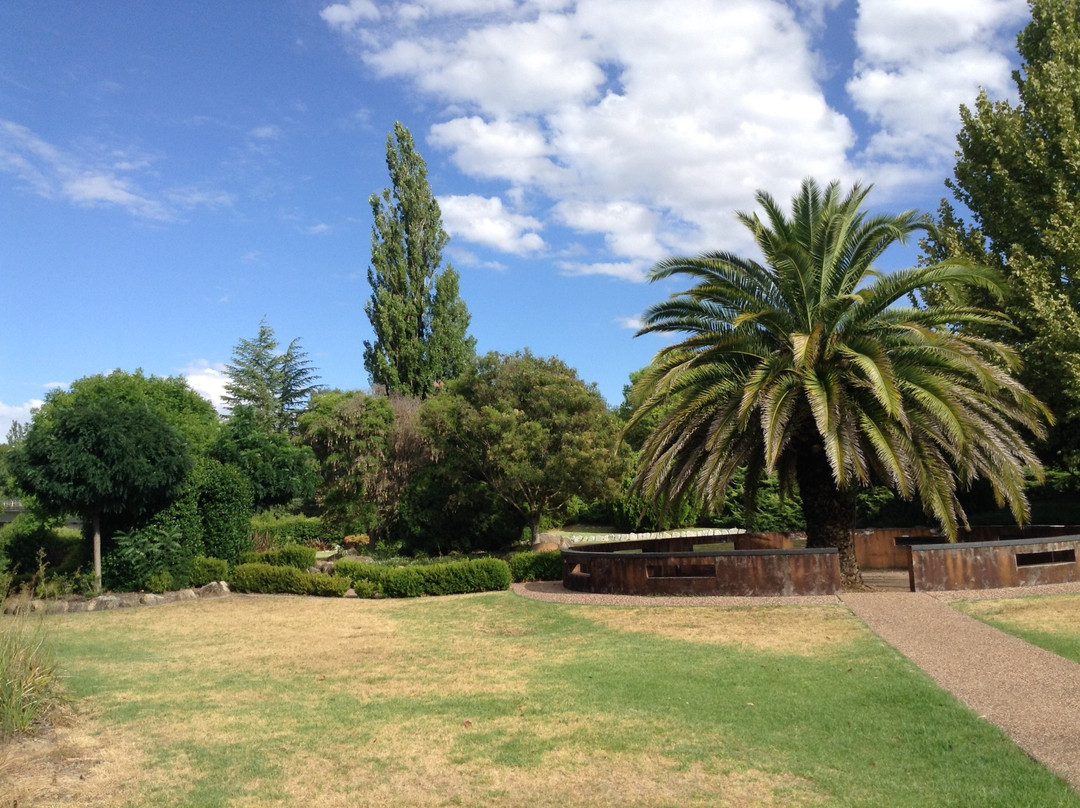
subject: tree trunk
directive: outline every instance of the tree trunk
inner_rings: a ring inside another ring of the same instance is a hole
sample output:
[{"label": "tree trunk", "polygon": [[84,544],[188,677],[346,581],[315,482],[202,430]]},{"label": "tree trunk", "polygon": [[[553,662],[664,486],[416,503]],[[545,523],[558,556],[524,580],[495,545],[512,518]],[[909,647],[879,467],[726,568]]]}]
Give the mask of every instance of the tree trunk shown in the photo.
[{"label": "tree trunk", "polygon": [[540,521],[541,515],[538,510],[530,511],[529,517],[530,521],[530,534],[531,532],[530,544],[535,544],[539,542],[540,530]]},{"label": "tree trunk", "polygon": [[866,589],[856,558],[853,535],[856,511],[856,497],[854,492],[838,490],[823,445],[817,441],[809,441],[797,447],[797,476],[806,524],[808,548],[838,548],[843,589],[857,591]]},{"label": "tree trunk", "polygon": [[101,592],[102,585],[101,542],[100,515],[95,513],[92,519],[93,531],[93,550],[94,572],[94,590],[96,594]]}]

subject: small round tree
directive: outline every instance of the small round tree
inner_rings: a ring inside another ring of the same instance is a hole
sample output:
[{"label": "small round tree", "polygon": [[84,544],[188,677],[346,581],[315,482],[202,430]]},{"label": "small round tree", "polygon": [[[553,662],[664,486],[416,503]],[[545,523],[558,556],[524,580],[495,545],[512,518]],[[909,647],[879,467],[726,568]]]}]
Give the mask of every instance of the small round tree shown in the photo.
[{"label": "small round tree", "polygon": [[131,525],[165,507],[178,493],[191,464],[187,441],[150,403],[69,392],[51,393],[42,408],[36,413],[26,438],[8,454],[9,468],[20,490],[34,498],[36,509],[47,515],[77,514],[92,526],[95,586],[100,591],[102,519],[112,518],[118,524]]}]

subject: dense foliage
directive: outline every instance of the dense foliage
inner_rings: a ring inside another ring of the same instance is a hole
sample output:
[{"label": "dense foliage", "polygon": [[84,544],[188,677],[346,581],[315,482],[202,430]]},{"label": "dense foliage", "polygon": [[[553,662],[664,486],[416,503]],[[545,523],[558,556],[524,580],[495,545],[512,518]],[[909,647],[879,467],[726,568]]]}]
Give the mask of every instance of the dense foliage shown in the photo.
[{"label": "dense foliage", "polygon": [[973,107],[961,109],[962,125],[953,180],[947,183],[957,201],[973,215],[969,224],[945,201],[939,212],[940,229],[923,243],[932,262],[948,256],[963,256],[1000,269],[1008,280],[1003,306],[1009,326],[989,333],[1014,344],[1024,361],[1020,377],[1050,408],[1058,422],[1040,451],[1046,461],[1070,466],[1080,463],[1080,176],[1080,4],[1058,0],[1028,0],[1033,18],[1017,38],[1022,67],[1014,73],[1018,102],[994,101],[981,91]]},{"label": "dense foliage", "polygon": [[318,467],[310,447],[294,444],[286,434],[268,430],[254,409],[247,406],[238,406],[231,414],[210,450],[211,457],[240,470],[249,482],[255,508],[262,509],[313,496],[318,478]]}]

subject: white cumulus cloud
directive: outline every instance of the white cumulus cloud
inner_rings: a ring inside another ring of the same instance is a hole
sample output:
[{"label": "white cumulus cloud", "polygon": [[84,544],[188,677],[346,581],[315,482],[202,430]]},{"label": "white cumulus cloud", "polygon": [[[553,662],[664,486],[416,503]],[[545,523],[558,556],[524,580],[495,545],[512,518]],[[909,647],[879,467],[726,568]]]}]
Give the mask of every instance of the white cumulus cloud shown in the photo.
[{"label": "white cumulus cloud", "polygon": [[[1006,87],[1015,30],[1023,22],[1025,0],[959,0],[955,2],[860,0],[854,32],[827,29],[841,0],[385,0],[375,13],[364,3],[329,6],[322,14],[375,76],[404,81],[433,100],[442,112],[428,133],[429,143],[447,153],[458,170],[484,184],[486,205],[528,198],[530,214],[546,226],[559,225],[598,235],[607,252],[563,267],[564,271],[598,273],[638,280],[644,267],[664,253],[689,253],[709,248],[742,249],[750,243],[732,211],[753,208],[753,192],[762,188],[784,201],[805,177],[873,182],[883,191],[919,180],[939,188],[945,163],[953,151],[959,103],[971,103],[980,84],[993,91]],[[864,132],[830,101],[825,82],[834,71],[850,72],[849,99],[870,123]],[[512,228],[466,227],[458,220],[455,235],[514,253],[523,249]],[[852,37],[858,63],[831,65],[830,36]]]},{"label": "white cumulus cloud", "polygon": [[451,195],[438,197],[444,225],[450,235],[513,254],[527,254],[543,249],[544,241],[535,231],[543,227],[539,221],[531,217],[513,213],[505,208],[501,199],[484,197],[476,195]]}]

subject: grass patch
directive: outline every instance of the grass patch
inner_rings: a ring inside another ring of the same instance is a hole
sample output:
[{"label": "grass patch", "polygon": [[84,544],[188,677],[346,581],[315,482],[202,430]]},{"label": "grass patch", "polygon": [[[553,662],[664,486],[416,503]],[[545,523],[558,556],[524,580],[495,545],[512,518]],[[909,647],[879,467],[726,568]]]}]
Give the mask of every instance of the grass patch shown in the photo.
[{"label": "grass patch", "polygon": [[50,618],[69,685],[105,745],[137,738],[140,753],[127,774],[131,790],[104,802],[74,792],[74,804],[130,805],[529,806],[1080,806],[1078,795],[872,635],[842,607],[624,609],[544,603],[502,592],[406,601],[351,601],[282,597],[243,597]]},{"label": "grass patch", "polygon": [[986,623],[1070,660],[1080,663],[1080,596],[1074,595],[1031,597],[1007,599],[958,601],[953,605],[961,611]]}]

